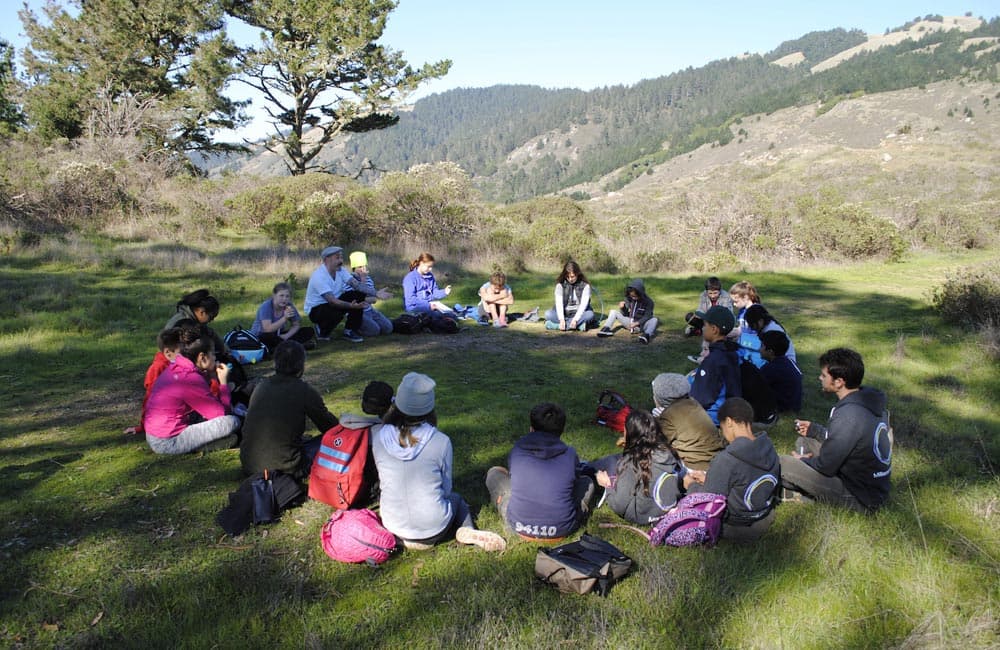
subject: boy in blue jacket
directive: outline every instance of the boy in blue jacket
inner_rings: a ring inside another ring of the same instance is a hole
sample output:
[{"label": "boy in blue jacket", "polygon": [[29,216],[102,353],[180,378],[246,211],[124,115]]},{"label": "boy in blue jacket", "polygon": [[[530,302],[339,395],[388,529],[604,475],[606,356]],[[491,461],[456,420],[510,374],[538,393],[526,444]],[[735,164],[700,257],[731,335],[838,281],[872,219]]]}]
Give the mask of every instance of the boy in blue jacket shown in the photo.
[{"label": "boy in blue jacket", "polygon": [[530,413],[531,431],[515,443],[508,460],[509,468],[493,467],[487,472],[486,483],[492,500],[510,530],[529,540],[555,541],[570,535],[579,527],[589,510],[595,487],[592,477],[580,473],[582,466],[574,448],[565,444],[560,437],[565,427],[566,413],[561,407],[552,403],[543,403],[535,406]]},{"label": "boy in blue jacket", "polygon": [[715,425],[719,425],[718,410],[725,400],[732,397],[742,397],[742,385],[736,344],[727,339],[727,335],[732,331],[735,325],[735,317],[730,309],[717,305],[705,312],[697,311],[696,316],[703,320],[703,338],[708,344],[709,353],[694,371],[690,397],[700,403],[709,415]]}]

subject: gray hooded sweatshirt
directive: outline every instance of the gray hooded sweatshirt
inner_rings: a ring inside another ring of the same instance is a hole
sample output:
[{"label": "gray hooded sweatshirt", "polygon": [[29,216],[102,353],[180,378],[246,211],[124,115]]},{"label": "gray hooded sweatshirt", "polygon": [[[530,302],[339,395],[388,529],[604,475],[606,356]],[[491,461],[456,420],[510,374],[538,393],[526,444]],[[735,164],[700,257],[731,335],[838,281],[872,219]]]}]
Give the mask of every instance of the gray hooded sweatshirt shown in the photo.
[{"label": "gray hooded sweatshirt", "polygon": [[412,432],[418,443],[410,447],[404,447],[399,444],[399,430],[391,425],[383,425],[373,434],[372,447],[381,487],[380,512],[383,524],[390,531],[403,539],[418,540],[430,538],[443,531],[452,522],[453,512],[451,502],[453,449],[449,437],[429,424],[424,422]]}]

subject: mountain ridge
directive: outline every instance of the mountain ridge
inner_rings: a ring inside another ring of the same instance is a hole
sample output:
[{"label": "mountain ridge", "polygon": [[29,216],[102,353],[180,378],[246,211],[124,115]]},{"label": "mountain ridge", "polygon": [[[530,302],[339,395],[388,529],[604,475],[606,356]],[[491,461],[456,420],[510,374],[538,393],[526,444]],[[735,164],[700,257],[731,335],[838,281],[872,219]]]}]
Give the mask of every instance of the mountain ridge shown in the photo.
[{"label": "mountain ridge", "polygon": [[[858,30],[838,29],[812,33],[783,43],[766,55],[732,57],[627,86],[613,86],[587,91],[514,85],[452,90],[425,98],[402,111],[399,125],[390,130],[343,137],[321,154],[323,162],[333,172],[353,176],[364,160],[387,170],[406,169],[415,164],[448,160],[464,167],[489,199],[507,201],[560,192],[602,191],[593,183],[603,178],[606,191],[616,190],[665,161],[709,143],[724,145],[741,136],[733,124],[743,116],[820,102],[834,103],[847,94],[923,84],[970,73],[995,77],[1000,24],[969,17],[938,17],[914,21],[884,35],[864,35]],[[285,171],[277,155],[261,154],[216,167],[211,172],[236,171],[264,176],[280,175]]]}]

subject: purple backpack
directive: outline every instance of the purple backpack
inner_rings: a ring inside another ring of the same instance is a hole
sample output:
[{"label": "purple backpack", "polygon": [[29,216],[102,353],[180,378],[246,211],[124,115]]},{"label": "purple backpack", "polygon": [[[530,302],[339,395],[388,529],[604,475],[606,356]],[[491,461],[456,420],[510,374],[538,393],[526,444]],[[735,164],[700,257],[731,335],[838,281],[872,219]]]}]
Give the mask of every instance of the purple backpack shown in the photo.
[{"label": "purple backpack", "polygon": [[650,543],[654,546],[663,545],[680,546],[713,545],[719,540],[726,503],[726,496],[708,493],[692,493],[683,497],[677,505],[656,522],[649,534]]},{"label": "purple backpack", "polygon": [[335,560],[348,563],[366,563],[373,566],[384,563],[397,548],[397,541],[394,535],[383,526],[375,513],[368,509],[356,509],[354,510],[335,510],[323,528],[321,534],[322,545],[325,552]]}]

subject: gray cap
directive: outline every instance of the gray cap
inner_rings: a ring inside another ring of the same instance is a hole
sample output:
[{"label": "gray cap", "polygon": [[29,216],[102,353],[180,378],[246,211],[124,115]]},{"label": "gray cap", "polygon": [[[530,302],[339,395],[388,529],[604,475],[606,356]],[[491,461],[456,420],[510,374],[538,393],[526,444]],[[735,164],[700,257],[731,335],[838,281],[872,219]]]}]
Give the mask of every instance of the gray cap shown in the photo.
[{"label": "gray cap", "polygon": [[436,382],[426,375],[414,372],[410,372],[404,376],[396,391],[395,406],[403,414],[411,416],[419,416],[427,414],[434,410],[435,400],[435,390]]},{"label": "gray cap", "polygon": [[321,254],[321,258],[325,259],[331,255],[343,252],[343,248],[338,246],[328,246],[322,250]]},{"label": "gray cap", "polygon": [[676,373],[661,373],[655,377],[652,383],[652,388],[654,399],[660,406],[667,406],[674,401],[686,396],[690,393],[690,385],[687,379],[684,375]]}]

